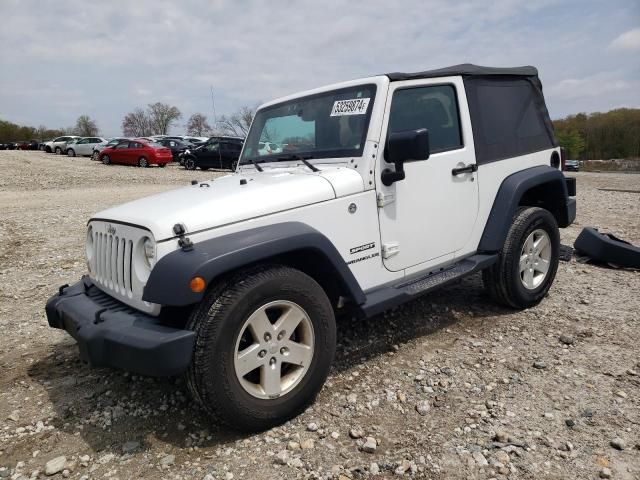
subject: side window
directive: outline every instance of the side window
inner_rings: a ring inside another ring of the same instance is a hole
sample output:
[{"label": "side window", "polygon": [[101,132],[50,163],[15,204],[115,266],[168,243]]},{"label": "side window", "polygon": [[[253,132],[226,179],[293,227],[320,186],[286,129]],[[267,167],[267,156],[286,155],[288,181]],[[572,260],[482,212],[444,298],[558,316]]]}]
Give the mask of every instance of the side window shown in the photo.
[{"label": "side window", "polygon": [[129,147],[129,142],[123,142],[119,144],[114,148],[119,149],[125,149]]},{"label": "side window", "polygon": [[130,142],[128,147],[134,149],[143,148],[143,145],[141,143],[137,142]]},{"label": "side window", "polygon": [[451,85],[432,86],[401,89],[394,91],[390,113],[388,133],[425,128],[429,131],[430,152],[434,153],[461,148],[463,146],[455,88]]},{"label": "side window", "polygon": [[219,150],[219,144],[217,143],[211,143],[206,146],[206,150],[211,152],[215,152]]}]

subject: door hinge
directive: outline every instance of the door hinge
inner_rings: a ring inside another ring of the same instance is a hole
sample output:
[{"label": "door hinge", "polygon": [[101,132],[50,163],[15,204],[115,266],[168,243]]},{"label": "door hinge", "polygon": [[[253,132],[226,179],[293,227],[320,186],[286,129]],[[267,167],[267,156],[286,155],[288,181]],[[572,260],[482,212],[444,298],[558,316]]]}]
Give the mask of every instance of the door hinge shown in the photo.
[{"label": "door hinge", "polygon": [[392,193],[383,194],[382,192],[378,192],[377,197],[377,206],[380,208],[384,207],[384,206],[394,202],[395,200],[395,195]]},{"label": "door hinge", "polygon": [[382,245],[382,258],[387,259],[396,255],[400,252],[399,246],[399,242],[389,242],[391,243],[386,243]]}]

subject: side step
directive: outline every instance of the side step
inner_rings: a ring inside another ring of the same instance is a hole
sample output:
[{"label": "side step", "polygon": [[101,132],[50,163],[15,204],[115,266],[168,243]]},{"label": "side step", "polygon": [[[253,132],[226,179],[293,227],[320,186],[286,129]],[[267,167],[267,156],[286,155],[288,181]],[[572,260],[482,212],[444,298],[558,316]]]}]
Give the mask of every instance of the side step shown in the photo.
[{"label": "side step", "polygon": [[366,317],[372,316],[411,300],[423,294],[434,290],[492,265],[498,258],[498,254],[477,254],[460,261],[442,270],[427,273],[391,286],[383,287],[366,293],[366,301],[360,308]]}]

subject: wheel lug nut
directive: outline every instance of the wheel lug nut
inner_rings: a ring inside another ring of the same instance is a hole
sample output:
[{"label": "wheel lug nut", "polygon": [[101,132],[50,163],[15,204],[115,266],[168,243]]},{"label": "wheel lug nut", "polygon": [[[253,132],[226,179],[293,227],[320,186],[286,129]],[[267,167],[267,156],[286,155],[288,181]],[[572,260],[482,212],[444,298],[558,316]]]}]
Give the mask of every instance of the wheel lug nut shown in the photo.
[{"label": "wheel lug nut", "polygon": [[272,357],[269,362],[270,365],[272,366],[276,364],[276,358],[274,357]]},{"label": "wheel lug nut", "polygon": [[286,333],[284,330],[280,332],[277,337],[278,341],[282,340],[284,337]]},{"label": "wheel lug nut", "polygon": [[271,339],[271,334],[267,332],[267,333],[264,334],[264,340],[266,341],[270,341]]},{"label": "wheel lug nut", "polygon": [[260,358],[264,358],[265,357],[267,352],[265,351],[267,350],[261,350],[258,354],[258,355]]},{"label": "wheel lug nut", "polygon": [[280,352],[282,355],[286,355],[288,353],[288,349],[286,347],[282,347],[280,350]]}]

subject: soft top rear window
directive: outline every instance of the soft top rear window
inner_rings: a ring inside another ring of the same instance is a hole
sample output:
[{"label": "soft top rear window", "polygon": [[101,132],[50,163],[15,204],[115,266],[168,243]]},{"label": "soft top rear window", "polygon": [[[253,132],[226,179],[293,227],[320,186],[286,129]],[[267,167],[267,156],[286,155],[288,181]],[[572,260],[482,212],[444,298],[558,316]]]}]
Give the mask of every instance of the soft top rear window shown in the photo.
[{"label": "soft top rear window", "polygon": [[542,92],[539,80],[535,77],[491,76],[483,77],[465,77],[465,83],[472,123],[477,162],[481,164],[549,149],[556,146],[553,130]]}]

